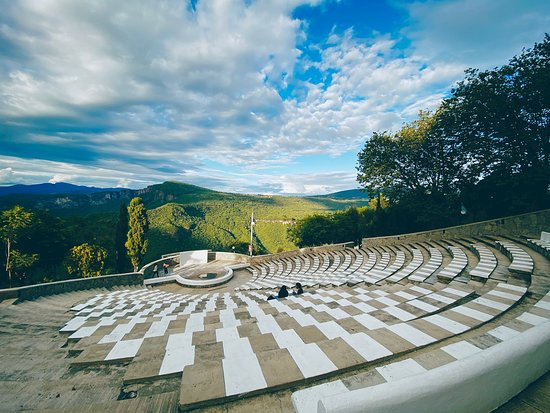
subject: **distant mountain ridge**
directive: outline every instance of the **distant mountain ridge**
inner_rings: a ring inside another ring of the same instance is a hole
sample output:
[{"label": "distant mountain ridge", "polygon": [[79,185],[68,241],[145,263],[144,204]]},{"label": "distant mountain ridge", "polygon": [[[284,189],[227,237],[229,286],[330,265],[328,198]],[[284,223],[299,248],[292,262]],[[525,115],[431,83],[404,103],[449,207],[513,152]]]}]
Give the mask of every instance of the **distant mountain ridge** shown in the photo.
[{"label": "distant mountain ridge", "polygon": [[350,190],[345,190],[323,195],[316,195],[311,197],[319,198],[342,199],[369,199],[369,194],[365,191],[358,189],[352,189]]},{"label": "distant mountain ridge", "polygon": [[40,195],[61,194],[87,194],[101,192],[114,192],[124,190],[126,188],[104,188],[75,185],[68,183],[60,182],[58,183],[45,183],[28,185],[20,184],[5,186],[0,186],[0,196],[15,194],[36,194]]}]

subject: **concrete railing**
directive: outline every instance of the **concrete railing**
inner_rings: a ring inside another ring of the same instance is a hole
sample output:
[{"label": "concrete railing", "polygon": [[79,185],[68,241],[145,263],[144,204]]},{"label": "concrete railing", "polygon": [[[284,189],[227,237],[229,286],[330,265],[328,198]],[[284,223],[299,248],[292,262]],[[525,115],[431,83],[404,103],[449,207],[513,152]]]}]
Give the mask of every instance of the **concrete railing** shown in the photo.
[{"label": "concrete railing", "polygon": [[222,276],[210,279],[191,279],[183,277],[178,274],[174,274],[163,277],[147,279],[143,283],[148,286],[165,284],[166,283],[176,282],[184,287],[203,288],[207,288],[217,286],[226,283],[232,279],[234,275],[234,271],[237,270],[248,267],[248,263],[243,263],[239,264],[224,267],[226,271]]},{"label": "concrete railing", "polygon": [[462,412],[487,412],[492,411],[509,400],[533,382],[550,370],[550,323],[546,322],[478,353],[417,375],[386,383],[322,398],[318,402],[318,412],[349,413],[367,411],[371,413],[391,412],[396,413],[435,412],[441,413]]},{"label": "concrete railing", "polygon": [[540,236],[541,230],[550,228],[550,209],[540,211],[496,219],[457,226],[413,233],[390,236],[367,238],[362,239],[362,246],[393,245],[403,243],[465,237],[485,236],[490,235],[499,235],[515,237],[521,236],[531,238]]},{"label": "concrete railing", "polygon": [[86,278],[67,280],[32,285],[0,290],[0,300],[17,298],[19,301],[36,299],[40,297],[82,290],[98,288],[108,288],[116,286],[135,285],[142,285],[144,280],[143,273],[139,272],[134,272],[130,273],[118,274]]},{"label": "concrete railing", "polygon": [[170,266],[174,266],[179,264],[179,252],[177,256],[171,254],[167,256],[163,256],[163,257],[157,260],[151,262],[143,266],[139,271],[139,272],[143,274],[145,279],[153,277],[153,268],[156,263],[160,275],[163,272],[162,265],[167,262]]}]

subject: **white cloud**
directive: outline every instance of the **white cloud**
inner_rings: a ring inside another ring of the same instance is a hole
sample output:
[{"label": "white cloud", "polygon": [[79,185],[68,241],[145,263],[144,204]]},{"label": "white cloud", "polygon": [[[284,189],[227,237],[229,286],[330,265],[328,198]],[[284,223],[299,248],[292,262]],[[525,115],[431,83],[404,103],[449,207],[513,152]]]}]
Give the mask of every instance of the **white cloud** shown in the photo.
[{"label": "white cloud", "polygon": [[15,173],[11,167],[5,167],[7,168],[0,169],[0,185],[5,185],[14,183],[14,181]]},{"label": "white cloud", "polygon": [[465,68],[470,67],[485,69],[501,65],[520,52],[525,47],[530,47],[536,42],[542,41],[550,26],[550,3],[546,0],[457,0],[439,1],[420,1],[404,6],[410,14],[411,24],[403,32],[410,38],[417,53],[431,59],[443,60],[460,64]]},{"label": "white cloud", "polygon": [[[292,174],[294,158],[306,155],[356,153],[373,131],[398,128],[404,121],[412,120],[420,109],[434,109],[470,62],[506,60],[520,47],[532,45],[544,27],[550,27],[548,1],[532,0],[528,7],[511,0],[459,0],[419,2],[405,6],[413,25],[399,33],[358,40],[351,29],[344,33],[330,32],[325,43],[308,46],[319,51],[322,60],[310,61],[297,47],[307,36],[307,23],[292,18],[293,9],[304,4],[320,4],[321,0],[200,0],[192,11],[187,2],[172,0],[159,1],[105,2],[59,0],[4,2],[0,22],[0,114],[5,132],[0,137],[0,167],[14,169],[0,174],[1,182],[36,182],[68,180],[79,184],[139,187],[167,179],[181,180],[216,189],[244,192],[305,193],[330,192],[356,186],[352,164],[345,177],[327,172],[309,175]],[[296,78],[296,68],[318,70],[322,83],[307,82]],[[302,93],[283,100],[277,90],[291,83]],[[413,45],[403,50],[400,36],[409,36]],[[208,168],[213,160],[220,169]]]}]

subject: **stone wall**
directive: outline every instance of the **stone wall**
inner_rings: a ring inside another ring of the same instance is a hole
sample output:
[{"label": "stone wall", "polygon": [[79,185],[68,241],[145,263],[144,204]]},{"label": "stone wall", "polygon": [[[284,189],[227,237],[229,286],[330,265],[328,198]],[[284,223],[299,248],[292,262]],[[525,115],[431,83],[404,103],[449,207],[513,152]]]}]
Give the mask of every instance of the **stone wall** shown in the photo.
[{"label": "stone wall", "polygon": [[238,253],[224,252],[214,252],[216,261],[217,260],[222,260],[233,261],[241,263],[247,263],[250,261],[250,257],[247,255],[242,254]]},{"label": "stone wall", "polygon": [[39,297],[52,295],[81,290],[100,288],[110,288],[115,286],[136,285],[142,285],[144,280],[143,273],[130,273],[110,275],[104,275],[96,277],[69,280],[53,282],[0,290],[0,301],[5,299],[16,298],[20,301],[35,299]]},{"label": "stone wall", "polygon": [[540,211],[497,219],[458,226],[407,234],[393,236],[366,238],[362,239],[362,245],[367,247],[371,246],[386,245],[453,238],[470,237],[489,235],[500,235],[516,237],[539,238],[543,230],[550,230],[550,209]]}]

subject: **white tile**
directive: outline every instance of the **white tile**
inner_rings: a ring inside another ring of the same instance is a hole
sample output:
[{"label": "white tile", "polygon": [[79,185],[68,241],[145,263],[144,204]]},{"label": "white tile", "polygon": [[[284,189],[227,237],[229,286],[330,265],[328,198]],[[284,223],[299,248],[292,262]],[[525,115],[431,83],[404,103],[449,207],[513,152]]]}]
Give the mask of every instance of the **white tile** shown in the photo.
[{"label": "white tile", "polygon": [[428,295],[429,298],[442,302],[446,304],[450,304],[454,302],[455,302],[455,300],[451,298],[435,293],[431,293],[433,294]]},{"label": "white tile", "polygon": [[496,290],[491,290],[486,294],[499,297],[507,299],[513,301],[517,301],[517,300],[522,297],[515,294],[511,294]]},{"label": "white tile", "polygon": [[340,379],[307,388],[297,391],[292,394],[292,399],[295,410],[301,413],[317,413],[318,401],[322,398],[348,392],[349,391]]},{"label": "white tile", "polygon": [[483,296],[472,301],[474,302],[492,308],[497,309],[501,311],[503,311],[507,310],[510,306],[510,305],[505,304],[491,300],[488,299]]},{"label": "white tile", "polygon": [[330,321],[316,324],[316,327],[329,339],[333,339],[341,336],[348,332],[342,327],[334,321]]},{"label": "white tile", "polygon": [[353,304],[354,306],[365,313],[369,313],[377,310],[378,309],[368,304],[362,302],[360,303]]},{"label": "white tile", "polygon": [[444,317],[438,314],[434,314],[436,315],[431,315],[424,318],[427,321],[448,331],[454,334],[458,334],[468,330],[469,327],[457,322]]},{"label": "white tile", "polygon": [[394,293],[396,295],[406,299],[407,300],[413,300],[417,298],[417,296],[410,294],[404,291],[399,291]]},{"label": "white tile", "polygon": [[427,370],[414,360],[412,359],[408,359],[390,364],[383,366],[375,368],[388,382],[397,380],[408,377],[425,372]]},{"label": "white tile", "polygon": [[368,329],[371,330],[379,328],[387,327],[387,324],[386,324],[373,316],[372,316],[368,314],[358,314],[360,315],[352,316],[352,318],[353,318]]},{"label": "white tile", "polygon": [[416,316],[406,311],[401,309],[398,307],[387,307],[382,310],[397,318],[403,321],[408,321],[413,319],[417,317]]},{"label": "white tile", "polygon": [[471,293],[467,292],[450,287],[447,287],[442,290],[442,291],[455,295],[459,297],[464,297],[470,294]]},{"label": "white tile", "polygon": [[481,352],[482,350],[474,345],[466,341],[460,341],[443,347],[440,349],[449,354],[457,360],[465,358],[477,353]]},{"label": "white tile", "polygon": [[269,333],[277,332],[282,330],[280,326],[273,317],[272,315],[267,315],[259,316],[260,315],[256,316],[257,320],[257,324],[259,329],[262,334]]},{"label": "white tile", "polygon": [[511,328],[501,325],[503,326],[499,326],[492,330],[488,331],[488,334],[499,339],[503,341],[507,340],[520,334],[520,332]]},{"label": "white tile", "polygon": [[192,313],[186,323],[185,330],[186,333],[190,332],[188,333],[199,331],[204,331],[204,314],[202,313]]},{"label": "white tile", "polygon": [[176,316],[165,316],[161,320],[153,322],[148,330],[145,335],[145,338],[154,337],[159,337],[164,335],[171,320],[176,319]]},{"label": "white tile", "polygon": [[437,341],[436,339],[421,331],[405,323],[401,323],[390,326],[388,326],[387,329],[393,332],[402,338],[408,341],[416,346],[421,346]]},{"label": "white tile", "polygon": [[174,349],[187,347],[191,347],[192,343],[192,333],[178,333],[169,335],[168,340],[166,346],[166,352]]},{"label": "white tile", "polygon": [[217,329],[215,330],[216,340],[218,342],[236,340],[240,338],[239,332],[238,331],[236,327],[227,327],[229,328],[225,328]]},{"label": "white tile", "polygon": [[79,338],[77,339],[88,337],[94,333],[99,327],[99,324],[95,325],[96,326],[80,327],[79,329],[69,336],[70,339]]},{"label": "white tile", "polygon": [[347,343],[362,356],[365,360],[370,361],[380,358],[392,355],[393,353],[375,340],[371,337],[364,333],[348,334],[350,333],[341,336],[343,340]]},{"label": "white tile", "polygon": [[257,358],[254,353],[245,351],[241,353],[234,353],[229,357],[226,356],[222,361],[226,396],[243,393],[267,387],[267,385]]},{"label": "white tile", "polygon": [[285,330],[278,332],[272,332],[273,336],[277,343],[280,348],[287,348],[299,346],[303,345],[304,343],[297,333],[291,329],[289,330]]},{"label": "white tile", "polygon": [[224,309],[226,310],[221,310],[219,314],[220,321],[224,327],[235,327],[241,325],[240,320],[236,319],[233,311],[229,309]]},{"label": "white tile", "polygon": [[521,316],[517,317],[518,320],[534,325],[538,325],[549,321],[549,319],[536,315],[526,312],[521,315]]},{"label": "white tile", "polygon": [[376,299],[376,301],[388,306],[395,306],[399,304],[399,302],[394,300],[387,297],[381,297]]},{"label": "white tile", "polygon": [[415,300],[408,301],[407,304],[409,304],[413,306],[429,313],[431,313],[439,310],[439,307],[434,306],[419,299],[415,299]]},{"label": "white tile", "polygon": [[333,308],[335,309],[329,308],[328,308],[324,310],[326,312],[334,318],[338,320],[350,317],[350,314],[347,313],[339,308]]},{"label": "white tile", "polygon": [[175,347],[170,349],[165,352],[163,360],[161,366],[159,370],[159,375],[162,375],[180,372],[183,371],[184,367],[188,365],[192,365],[194,363],[195,353],[195,347],[188,342],[186,346]]},{"label": "white tile", "polygon": [[99,344],[110,343],[120,341],[126,334],[130,332],[135,324],[135,322],[130,321],[130,323],[117,325],[111,332],[103,337],[98,343]]},{"label": "white tile", "polygon": [[463,305],[455,307],[450,311],[452,311],[483,322],[490,320],[494,317],[493,316],[469,307],[466,305]]},{"label": "white tile", "polygon": [[428,289],[426,289],[422,287],[417,286],[413,286],[409,289],[418,292],[424,295],[426,295],[432,293],[432,291]]},{"label": "white tile", "polygon": [[105,360],[121,359],[126,358],[130,358],[134,357],[137,353],[143,341],[143,337],[139,339],[128,340],[122,341],[118,341],[106,357]]},{"label": "white tile", "polygon": [[314,343],[309,343],[301,346],[293,347],[289,347],[288,350],[300,370],[305,378],[312,377],[337,370],[337,368],[324,352]]},{"label": "white tile", "polygon": [[83,316],[77,316],[67,322],[67,324],[61,329],[59,330],[62,332],[73,332],[77,330],[86,322],[87,318]]},{"label": "white tile", "polygon": [[499,283],[498,286],[499,288],[508,289],[514,291],[516,291],[521,294],[524,294],[526,290],[526,288],[505,283]]}]

